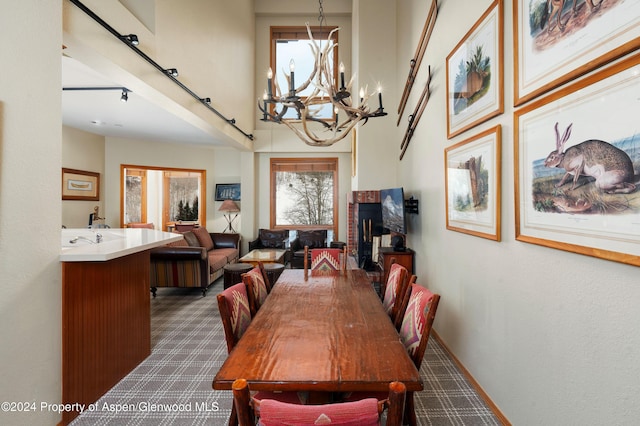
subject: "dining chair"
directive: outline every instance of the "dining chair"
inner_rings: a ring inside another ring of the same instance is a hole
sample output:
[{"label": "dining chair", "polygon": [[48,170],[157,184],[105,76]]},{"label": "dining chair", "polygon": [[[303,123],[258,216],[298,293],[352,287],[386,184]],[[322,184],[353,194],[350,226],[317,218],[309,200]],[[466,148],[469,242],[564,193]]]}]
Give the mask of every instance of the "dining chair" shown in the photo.
[{"label": "dining chair", "polygon": [[[423,360],[432,326],[441,296],[413,282],[408,288],[404,298],[402,310],[404,312],[399,333],[400,338],[414,364],[419,371]],[[417,421],[415,412],[414,391],[407,391],[404,415],[405,422],[412,426],[415,426]],[[353,401],[371,397],[384,398],[381,393],[355,392],[344,396],[344,401]]]},{"label": "dining chair", "polygon": [[262,262],[258,262],[257,266],[245,273],[241,275],[243,282],[247,289],[250,310],[252,317],[254,316],[265,301],[271,289],[271,287]]},{"label": "dining chair", "polygon": [[386,398],[382,400],[371,398],[350,402],[315,405],[296,405],[265,398],[258,400],[250,395],[248,384],[245,379],[237,379],[232,385],[234,404],[237,413],[240,426],[256,426],[256,419],[259,418],[259,424],[266,426],[299,426],[336,424],[348,426],[356,426],[381,425],[381,414],[386,410],[387,414],[386,426],[397,426],[402,425],[406,388],[402,382],[393,382],[389,384],[389,391]]},{"label": "dining chair", "polygon": [[399,318],[401,305],[403,304],[405,294],[408,287],[408,279],[409,273],[407,269],[392,259],[392,262],[384,289],[384,296],[382,302],[383,306],[397,330],[400,326],[401,318]]},{"label": "dining chair", "polygon": [[[230,287],[217,295],[218,306],[223,325],[228,351],[229,353],[234,348],[248,327],[252,320],[252,315],[250,310],[249,301],[247,294],[247,288],[244,282],[240,282]],[[293,404],[301,404],[302,400],[296,392],[283,392],[275,393],[274,392],[256,392],[253,397],[259,400],[263,398],[268,398]],[[236,412],[235,403],[232,408],[228,423],[229,426],[234,426],[238,425],[238,418]]]},{"label": "dining chair", "polygon": [[[347,250],[345,245],[342,249],[336,248],[317,248],[309,250],[308,245],[305,248],[305,259],[304,268],[306,273],[309,269],[312,273],[323,274],[331,274],[346,270],[347,258]],[[310,258],[311,263],[310,267],[307,265]],[[309,251],[311,255],[308,256]]]},{"label": "dining chair", "polygon": [[228,351],[229,353],[233,349],[248,327],[252,318],[249,301],[245,284],[241,282],[229,287],[219,294],[217,296],[218,307],[223,325]]}]

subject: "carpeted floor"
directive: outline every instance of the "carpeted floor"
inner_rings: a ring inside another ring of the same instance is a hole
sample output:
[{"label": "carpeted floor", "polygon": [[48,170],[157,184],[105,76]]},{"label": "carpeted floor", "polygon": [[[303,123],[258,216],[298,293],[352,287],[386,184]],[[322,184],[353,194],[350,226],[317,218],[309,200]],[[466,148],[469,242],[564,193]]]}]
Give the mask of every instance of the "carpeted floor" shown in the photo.
[{"label": "carpeted floor", "polygon": [[[152,354],[140,365],[99,400],[91,411],[86,411],[70,424],[74,426],[96,425],[225,425],[230,413],[232,399],[229,391],[213,391],[211,384],[216,372],[226,358],[227,351],[215,296],[222,288],[221,278],[209,290],[207,296],[203,298],[199,290],[172,289],[158,289],[157,297],[151,299]],[[416,394],[416,410],[419,425],[501,425],[498,420],[470,385],[435,339],[430,339],[421,370],[426,389]]]}]

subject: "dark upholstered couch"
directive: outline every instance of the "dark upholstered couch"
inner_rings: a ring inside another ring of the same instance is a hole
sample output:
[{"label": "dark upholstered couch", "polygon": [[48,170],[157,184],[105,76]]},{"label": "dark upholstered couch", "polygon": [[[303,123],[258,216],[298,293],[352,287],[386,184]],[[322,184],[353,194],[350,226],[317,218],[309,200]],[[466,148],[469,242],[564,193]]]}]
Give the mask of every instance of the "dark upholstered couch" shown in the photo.
[{"label": "dark upholstered couch", "polygon": [[327,230],[298,230],[296,238],[292,241],[290,246],[291,256],[291,268],[295,268],[299,269],[304,268],[304,249],[306,245],[310,249],[327,247]]},{"label": "dark upholstered couch", "polygon": [[161,247],[151,249],[151,291],[155,297],[157,287],[200,287],[204,296],[210,284],[223,275],[223,269],[227,264],[237,262],[239,257],[240,243],[240,234],[232,233],[209,233],[203,226],[184,233],[184,240]]}]

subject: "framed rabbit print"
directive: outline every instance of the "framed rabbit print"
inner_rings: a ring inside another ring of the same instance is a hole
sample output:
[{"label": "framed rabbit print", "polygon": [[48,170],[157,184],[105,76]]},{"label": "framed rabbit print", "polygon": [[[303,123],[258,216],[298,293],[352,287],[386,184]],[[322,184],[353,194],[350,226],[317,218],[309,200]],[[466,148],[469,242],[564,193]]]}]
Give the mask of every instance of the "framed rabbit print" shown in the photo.
[{"label": "framed rabbit print", "polygon": [[500,242],[501,176],[501,126],[497,126],[445,149],[445,163],[446,225],[447,229],[464,233]]},{"label": "framed rabbit print", "polygon": [[447,138],[451,138],[491,118],[504,112],[503,91],[504,82],[503,71],[503,0],[495,0],[449,55],[446,60],[447,114]]},{"label": "framed rabbit print", "polygon": [[640,51],[632,56],[515,112],[514,125],[516,239],[522,241],[629,264],[640,266],[640,135],[637,118],[640,114]]},{"label": "framed rabbit print", "polygon": [[640,1],[617,0],[513,0],[514,40],[514,104],[519,105],[591,71],[640,47]]}]

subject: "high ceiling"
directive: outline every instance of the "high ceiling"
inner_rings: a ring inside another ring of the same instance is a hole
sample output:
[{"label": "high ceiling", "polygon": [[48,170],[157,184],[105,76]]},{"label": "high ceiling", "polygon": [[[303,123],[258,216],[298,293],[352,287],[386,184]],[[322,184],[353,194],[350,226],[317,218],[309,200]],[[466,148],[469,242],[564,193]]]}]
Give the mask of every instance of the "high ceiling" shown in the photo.
[{"label": "high ceiling", "polygon": [[[147,100],[133,92],[128,94],[128,102],[121,102],[121,90],[62,90],[62,121],[64,125],[91,133],[105,136],[152,140],[213,146],[219,146],[225,144],[220,139]],[[62,88],[77,87],[121,87],[122,84],[108,79],[75,59],[62,55]]]}]

